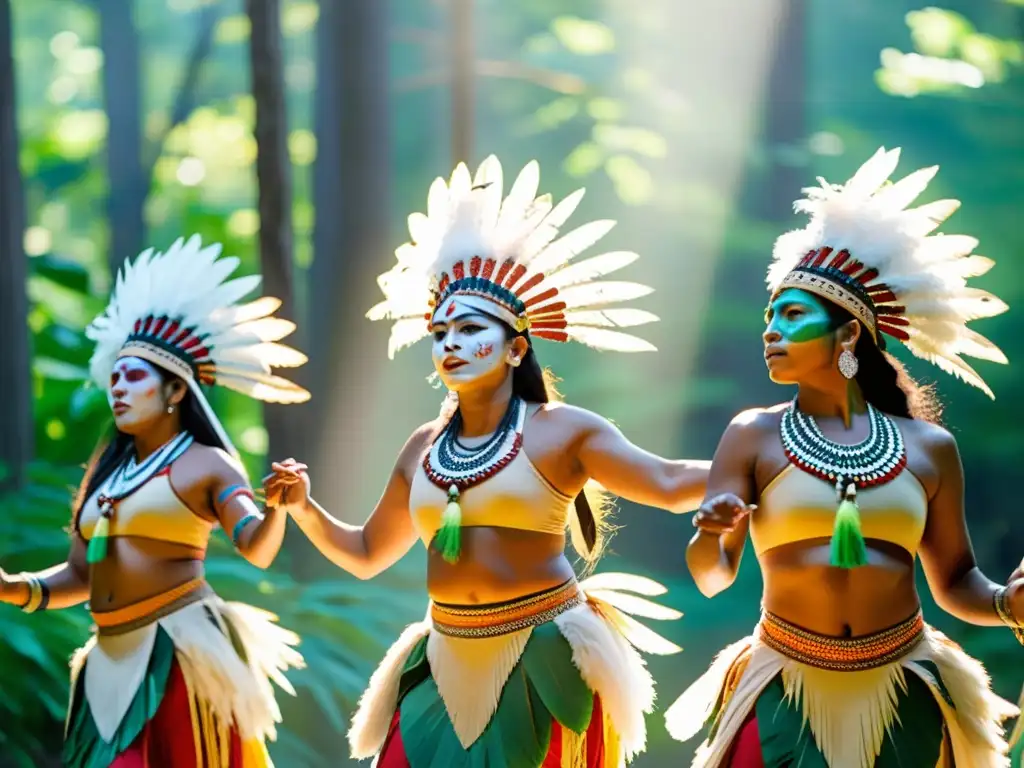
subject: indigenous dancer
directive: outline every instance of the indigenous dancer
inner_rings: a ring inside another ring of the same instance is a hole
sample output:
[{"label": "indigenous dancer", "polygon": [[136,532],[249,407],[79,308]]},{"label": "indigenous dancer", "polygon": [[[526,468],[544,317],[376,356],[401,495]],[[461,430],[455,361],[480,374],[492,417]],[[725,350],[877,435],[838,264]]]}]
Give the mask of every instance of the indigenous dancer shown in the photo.
[{"label": "indigenous dancer", "polygon": [[75,606],[88,600],[97,633],[72,660],[72,689],[63,760],[68,768],[141,768],[145,766],[270,766],[264,740],[273,739],[280,716],[270,680],[293,692],[282,671],[302,664],[297,636],[275,625],[274,617],[252,607],[219,599],[203,579],[203,562],[210,534],[219,523],[245,558],[261,568],[271,564],[281,545],[287,516],[282,509],[257,509],[247,478],[222,427],[198,385],[216,383],[265,401],[292,403],[308,400],[308,392],[270,373],[270,366],[300,366],[306,357],[277,342],[295,326],[271,315],[281,303],[272,297],[235,305],[259,284],[259,276],[226,280],[239,264],[238,258],[219,258],[220,245],[201,247],[199,237],[178,241],[164,254],[148,251],[124,267],[107,310],[87,330],[97,345],[91,361],[91,375],[108,393],[116,428],[111,440],[90,462],[76,507],[68,561],[45,571],[3,577],[0,598],[31,612]]},{"label": "indigenous dancer", "polygon": [[1024,581],[1019,576],[1005,588],[987,579],[976,565],[964,519],[962,469],[954,438],[935,423],[937,411],[928,391],[916,386],[896,360],[884,352],[886,335],[902,340],[910,351],[992,395],[961,354],[1005,364],[1006,358],[990,341],[966,327],[967,320],[1001,314],[1007,306],[991,294],[966,285],[967,278],[986,272],[994,262],[971,253],[978,241],[967,236],[928,236],[960,205],[946,199],[907,210],[937,171],[929,167],[888,185],[900,152],[879,150],[843,187],[823,182],[795,206],[812,217],[806,228],[779,237],[768,277],[770,297],[763,340],[770,379],[799,387],[793,402],[739,415],[726,430],[714,459],[707,500],[694,519],[699,530],[687,549],[687,561],[701,592],[711,597],[733,583],[748,530],[764,576],[763,615],[753,635],[723,650],[710,669],[666,713],[668,729],[677,739],[688,740],[707,722],[711,733],[696,755],[694,766],[876,768],[1008,766],[1001,722],[1017,709],[993,694],[983,667],[923,620],[914,581],[915,555],[919,555],[932,593],[943,610],[975,625],[1008,625],[1024,639]]},{"label": "indigenous dancer", "polygon": [[279,464],[269,492],[285,487],[284,503],[311,541],[333,562],[362,578],[373,577],[400,559],[420,538],[428,548],[429,615],[405,631],[372,677],[348,736],[354,758],[378,756],[378,768],[502,765],[507,768],[618,767],[645,747],[644,714],[652,710],[655,687],[636,649],[666,654],[681,650],[627,615],[674,620],[679,614],[629,592],[656,597],[665,588],[639,576],[605,573],[579,583],[564,552],[567,527],[574,546],[592,566],[600,553],[607,530],[602,507],[581,493],[589,479],[626,498],[680,512],[695,509],[704,490],[709,462],[665,460],[637,448],[602,416],[558,403],[537,360],[531,338],[581,341],[599,349],[634,352],[654,347],[617,329],[658,319],[642,310],[603,307],[650,293],[644,285],[594,280],[636,260],[635,253],[609,253],[569,266],[570,259],[604,235],[614,222],[591,222],[556,240],[559,228],[577,206],[582,189],[554,207],[549,195],[537,197],[538,165],[528,163],[502,201],[502,167],[493,156],[482,163],[473,180],[464,164],[429,189],[428,214],[409,218],[412,242],[397,249],[398,266],[379,280],[387,299],[369,312],[371,319],[394,319],[390,353],[431,334],[436,372],[451,394],[441,417],[416,430],[401,452],[380,501],[364,526],[350,526],[333,518],[311,499],[302,464]]}]

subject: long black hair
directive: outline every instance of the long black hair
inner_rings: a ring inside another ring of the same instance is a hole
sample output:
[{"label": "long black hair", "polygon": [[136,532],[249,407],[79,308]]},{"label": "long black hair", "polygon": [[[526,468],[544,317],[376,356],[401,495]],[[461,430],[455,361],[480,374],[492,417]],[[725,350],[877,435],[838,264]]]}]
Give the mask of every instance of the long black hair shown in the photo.
[{"label": "long black hair", "polygon": [[[896,416],[938,423],[941,416],[941,405],[937,398],[933,385],[919,385],[907,372],[902,363],[875,343],[867,329],[862,325],[860,334],[854,350],[859,366],[855,379],[866,401],[885,413]],[[830,301],[825,301],[833,331],[855,318],[845,309]]]},{"label": "long black hair", "polygon": [[[112,422],[107,436],[99,442],[86,467],[86,471],[73,504],[75,528],[85,502],[94,494],[105,480],[130,456],[134,449],[134,440],[132,436],[119,430]],[[198,444],[229,450],[220,438],[194,393],[180,377],[153,363],[163,385],[177,380],[185,390],[185,396],[177,407],[182,431],[187,431]]]},{"label": "long black hair", "polygon": [[[591,483],[576,496],[574,503],[578,528],[572,530],[572,541],[574,547],[590,568],[595,565],[603,552],[613,528],[608,518],[612,510],[611,501],[605,493]],[[527,402],[544,404],[562,400],[555,387],[556,379],[550,372],[542,368],[538,360],[528,331],[519,332],[504,323],[507,341],[522,336],[529,346],[519,365],[512,370],[512,393]]]}]

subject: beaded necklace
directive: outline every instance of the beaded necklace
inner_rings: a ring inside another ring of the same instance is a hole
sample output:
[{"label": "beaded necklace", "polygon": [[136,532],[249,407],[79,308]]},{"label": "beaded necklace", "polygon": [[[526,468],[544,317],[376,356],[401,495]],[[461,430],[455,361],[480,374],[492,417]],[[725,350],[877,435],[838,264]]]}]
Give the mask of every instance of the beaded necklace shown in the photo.
[{"label": "beaded necklace", "polygon": [[900,430],[892,419],[867,403],[869,434],[865,440],[855,445],[839,444],[825,437],[812,416],[801,413],[795,399],[783,414],[780,429],[784,452],[791,463],[800,469],[821,479],[835,484],[838,504],[831,544],[831,563],[835,567],[852,568],[867,564],[867,557],[856,499],[856,489],[882,485],[894,479],[906,466],[906,449]]},{"label": "beaded necklace", "polygon": [[433,543],[448,563],[457,562],[461,548],[461,508],[459,501],[462,492],[483,482],[505,468],[520,452],[522,445],[522,433],[527,404],[520,398],[513,396],[495,432],[481,446],[469,448],[459,442],[458,435],[462,427],[461,413],[457,411],[426,454],[422,465],[427,478],[436,486],[448,493],[448,503],[442,516],[442,523]]}]

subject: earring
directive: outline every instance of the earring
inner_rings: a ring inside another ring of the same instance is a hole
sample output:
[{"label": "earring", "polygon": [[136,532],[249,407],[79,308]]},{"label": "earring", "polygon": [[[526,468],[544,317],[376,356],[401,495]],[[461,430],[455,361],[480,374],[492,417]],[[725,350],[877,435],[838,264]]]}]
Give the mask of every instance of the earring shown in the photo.
[{"label": "earring", "polygon": [[515,368],[519,367],[521,363],[521,359],[517,357],[511,357],[509,361],[510,365]]},{"label": "earring", "polygon": [[838,368],[841,374],[848,380],[853,379],[856,375],[859,369],[859,362],[856,356],[849,349],[844,349],[841,353],[838,359]]},{"label": "earring", "polygon": [[168,405],[167,408],[167,413],[169,414],[173,414],[174,412],[174,406],[172,405]]}]

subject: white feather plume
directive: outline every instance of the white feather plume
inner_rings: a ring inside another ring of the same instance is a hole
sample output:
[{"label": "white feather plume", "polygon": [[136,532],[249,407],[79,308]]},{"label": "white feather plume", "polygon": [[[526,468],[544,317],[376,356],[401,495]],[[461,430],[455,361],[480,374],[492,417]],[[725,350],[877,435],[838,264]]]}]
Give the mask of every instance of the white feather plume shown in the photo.
[{"label": "white feather plume", "polygon": [[[548,194],[539,195],[539,165],[531,160],[516,177],[507,196],[503,196],[503,171],[497,157],[489,156],[472,177],[464,164],[457,165],[448,183],[439,178],[429,188],[426,214],[416,212],[408,218],[411,241],[396,249],[397,264],[377,279],[384,298],[366,313],[370,320],[391,320],[393,324],[389,347],[389,356],[427,336],[432,302],[442,275],[452,276],[454,266],[460,262],[468,266],[473,257],[510,264],[504,273],[505,287],[520,293],[523,302],[535,297],[540,305],[527,311],[552,319],[544,309],[543,297],[552,289],[559,291],[555,301],[566,304],[564,337],[602,349],[643,352],[654,348],[646,342],[610,328],[634,326],[658,320],[649,313],[618,316],[625,322],[619,322],[614,314],[600,312],[608,305],[647,295],[653,289],[632,282],[593,282],[630,264],[639,257],[629,252],[606,253],[575,264],[573,260],[597,242],[615,225],[613,221],[597,221],[581,225],[559,238],[560,229],[579,204],[584,194],[582,188],[555,205]],[[522,273],[513,285],[507,282],[517,270]],[[536,335],[552,337],[553,331],[546,329]]]},{"label": "white feather plume", "polygon": [[993,343],[966,327],[967,322],[1006,311],[1007,305],[989,292],[966,286],[968,278],[986,273],[994,263],[989,258],[972,254],[979,241],[970,236],[930,234],[961,205],[958,200],[941,200],[909,209],[936,173],[938,166],[918,170],[894,183],[888,183],[898,163],[900,151],[881,148],[843,185],[833,185],[819,178],[819,186],[804,190],[806,197],[794,203],[795,211],[809,214],[810,222],[802,229],[786,233],[777,239],[767,277],[768,289],[774,293],[807,252],[828,246],[837,252],[845,249],[859,262],[878,271],[877,282],[885,284],[898,297],[896,302],[906,308],[903,315],[909,323],[905,345],[912,353],[994,396],[977,372],[961,359],[961,354],[1005,364],[1006,358]]},{"label": "white feather plume", "polygon": [[136,323],[149,317],[177,321],[181,330],[193,329],[193,335],[201,338],[215,370],[216,383],[260,399],[273,402],[302,402],[309,399],[308,391],[272,373],[272,367],[296,367],[306,363],[306,355],[278,342],[296,329],[293,322],[271,316],[281,305],[280,299],[265,297],[243,304],[237,303],[259,286],[260,276],[231,277],[240,264],[238,257],[221,257],[221,244],[203,245],[198,234],[186,240],[179,238],[163,254],[148,248],[133,261],[126,261],[116,279],[114,291],[106,310],[85,331],[96,345],[90,364],[90,374],[96,383],[105,388],[119,354],[134,331]]}]

